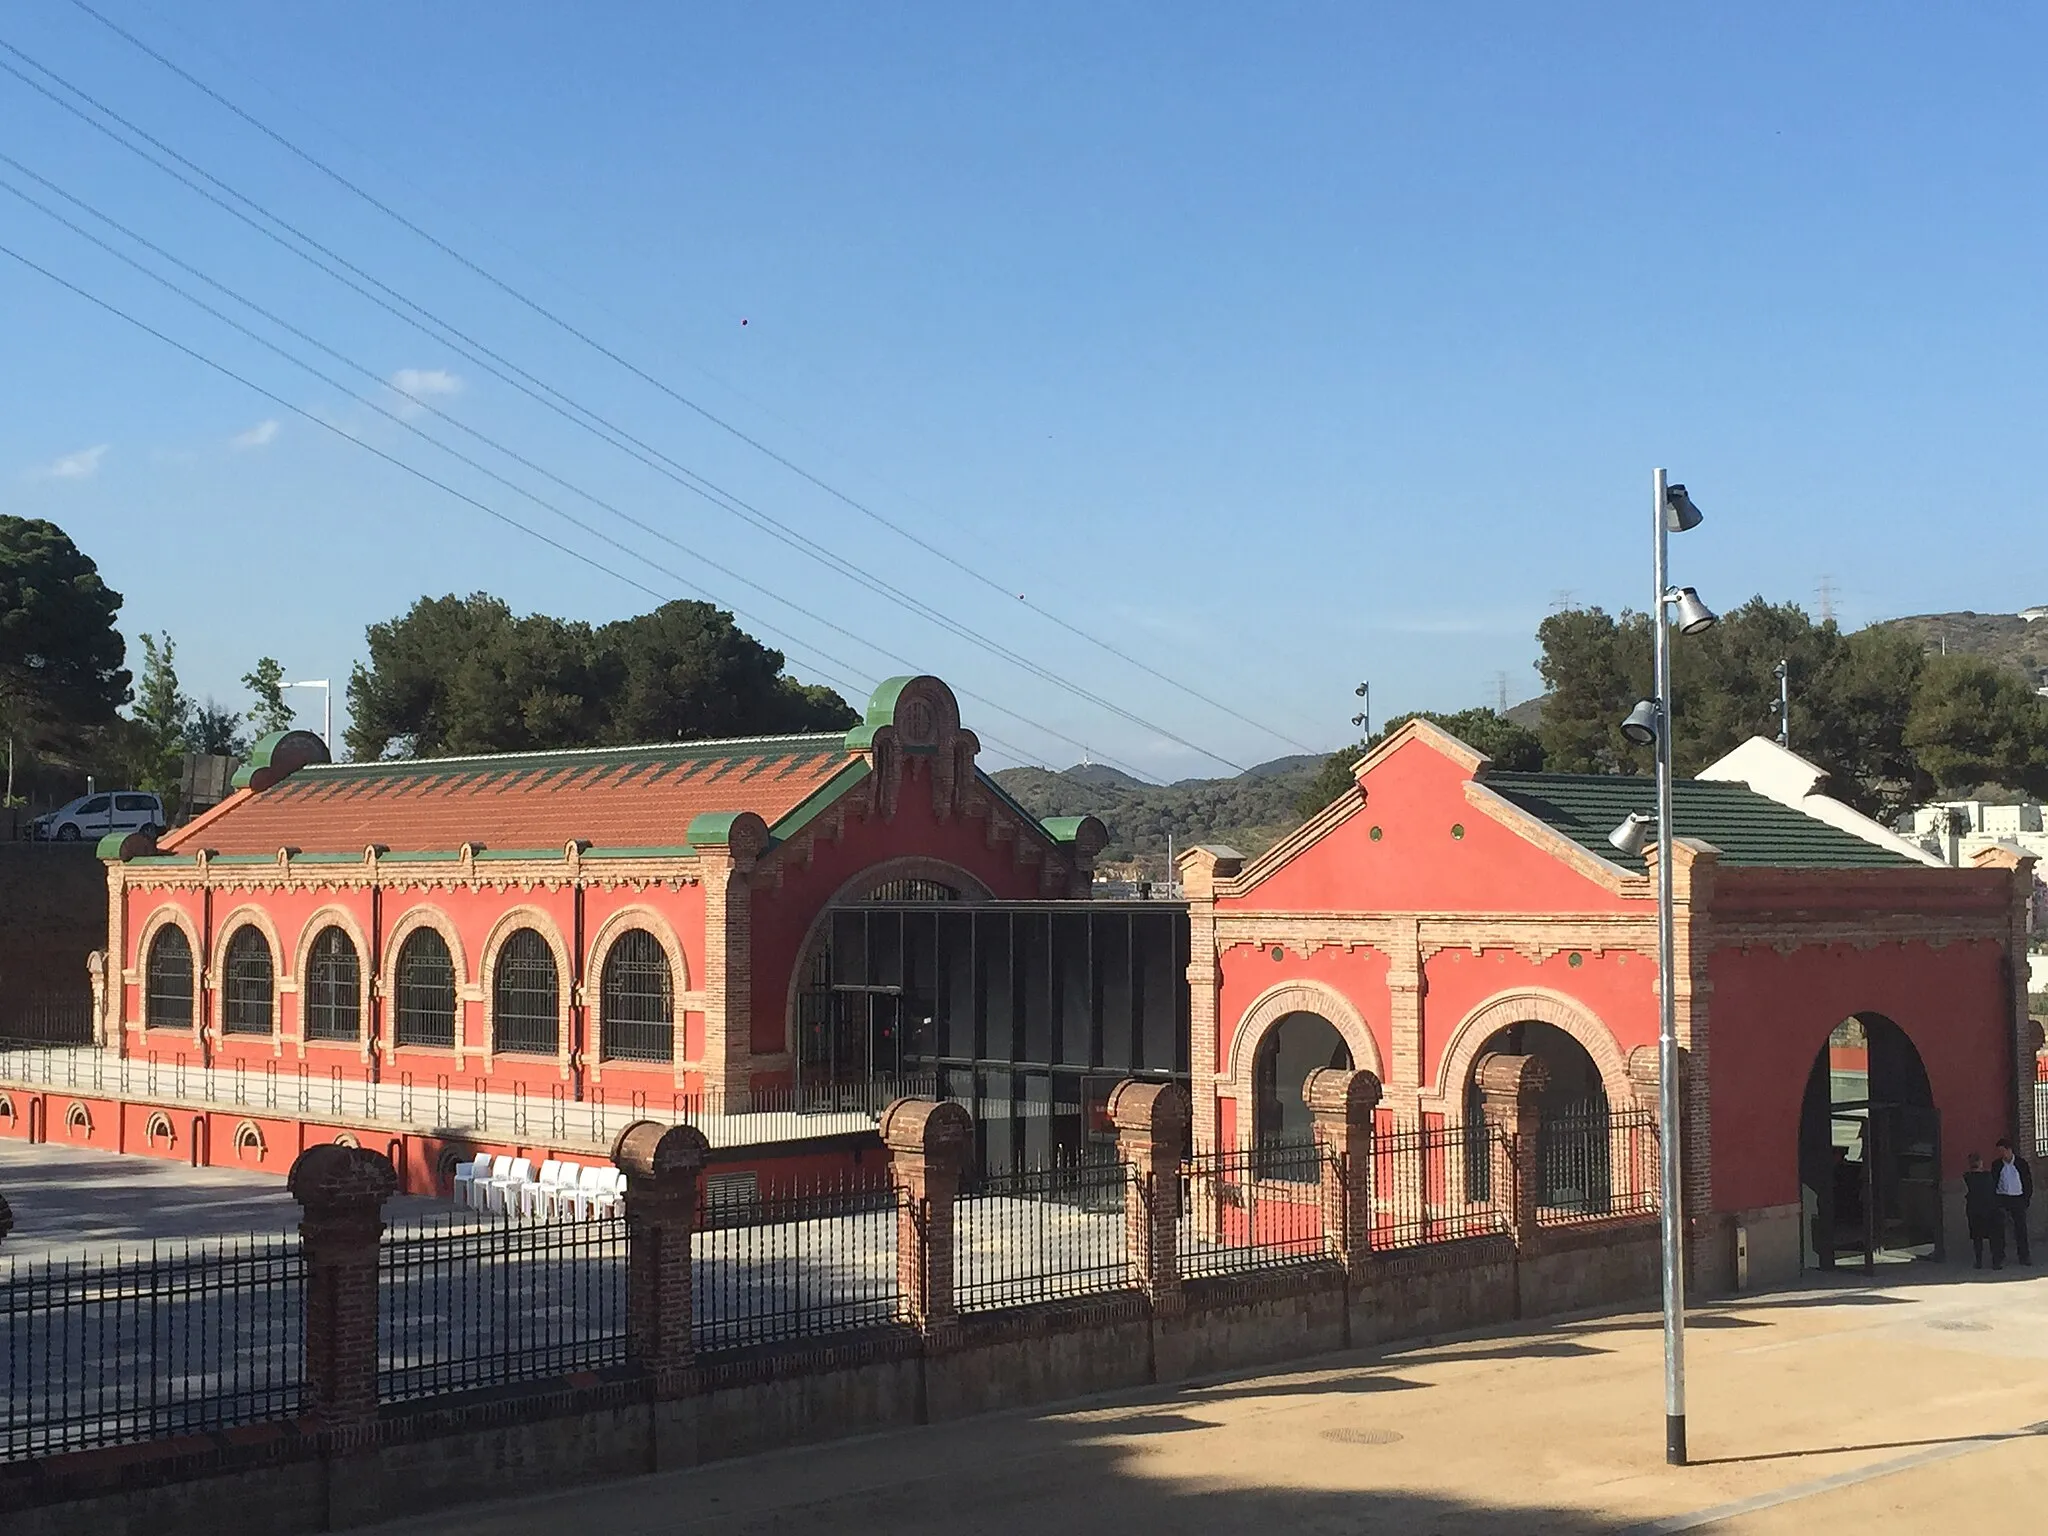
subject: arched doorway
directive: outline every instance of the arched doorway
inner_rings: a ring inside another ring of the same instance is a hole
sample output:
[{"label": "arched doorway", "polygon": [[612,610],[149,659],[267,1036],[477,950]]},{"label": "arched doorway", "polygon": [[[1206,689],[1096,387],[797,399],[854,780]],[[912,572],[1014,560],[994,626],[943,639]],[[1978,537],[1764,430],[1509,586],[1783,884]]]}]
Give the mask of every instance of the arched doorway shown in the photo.
[{"label": "arched doorway", "polygon": [[1313,1121],[1303,1093],[1309,1073],[1324,1068],[1350,1069],[1353,1064],[1350,1049],[1336,1025],[1318,1013],[1300,1011],[1283,1015],[1263,1035],[1253,1060],[1253,1122],[1256,1176],[1306,1182],[1320,1178],[1320,1166],[1312,1151]]},{"label": "arched doorway", "polygon": [[[1532,1056],[1543,1064],[1547,1078],[1538,1102],[1538,1200],[1541,1205],[1590,1213],[1605,1209],[1612,1199],[1612,1153],[1608,1096],[1598,1064],[1582,1044],[1563,1028],[1531,1019],[1500,1028],[1482,1045],[1466,1088],[1466,1123],[1477,1124],[1484,1116],[1475,1067],[1492,1053]],[[1467,1186],[1483,1199],[1491,1180],[1485,1140],[1476,1137],[1467,1141]]]},{"label": "arched doorway", "polygon": [[1804,1268],[1830,1269],[1854,1262],[1871,1271],[1877,1263],[1943,1257],[1940,1176],[1940,1125],[1924,1064],[1906,1032],[1882,1014],[1860,1013],[1838,1023],[1817,1054],[1804,1091],[1799,1146]]}]

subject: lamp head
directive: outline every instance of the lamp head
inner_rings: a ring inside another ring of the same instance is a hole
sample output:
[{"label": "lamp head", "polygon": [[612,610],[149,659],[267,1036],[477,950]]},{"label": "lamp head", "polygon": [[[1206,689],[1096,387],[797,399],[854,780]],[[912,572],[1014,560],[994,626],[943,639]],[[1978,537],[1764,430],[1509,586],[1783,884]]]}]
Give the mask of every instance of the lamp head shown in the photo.
[{"label": "lamp head", "polygon": [[1702,514],[1689,497],[1684,484],[1671,484],[1666,487],[1665,504],[1666,527],[1671,532],[1686,532],[1699,525],[1703,518]]},{"label": "lamp head", "polygon": [[1369,682],[1362,682],[1356,686],[1354,691],[1357,696],[1363,697],[1369,694]]},{"label": "lamp head", "polygon": [[1661,713],[1656,701],[1646,699],[1639,702],[1629,713],[1620,726],[1623,735],[1634,744],[1647,746],[1655,743],[1661,726]]},{"label": "lamp head", "polygon": [[1712,627],[1718,622],[1718,616],[1707,607],[1692,587],[1677,589],[1673,603],[1675,624],[1682,634],[1694,635]]},{"label": "lamp head", "polygon": [[1631,857],[1640,855],[1646,843],[1648,831],[1655,819],[1650,815],[1640,812],[1631,812],[1609,835],[1608,841],[1618,851]]}]

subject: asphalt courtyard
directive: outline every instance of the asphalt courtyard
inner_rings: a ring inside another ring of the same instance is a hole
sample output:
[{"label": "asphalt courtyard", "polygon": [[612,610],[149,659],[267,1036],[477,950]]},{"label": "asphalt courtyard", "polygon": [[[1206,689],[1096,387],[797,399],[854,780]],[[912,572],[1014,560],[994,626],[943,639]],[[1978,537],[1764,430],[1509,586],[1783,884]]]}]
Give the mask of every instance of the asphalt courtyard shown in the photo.
[{"label": "asphalt courtyard", "polygon": [[2048,1500],[2048,1278],[1929,1266],[1871,1284],[1819,1285],[1698,1309],[1689,1330],[1693,1466],[1664,1466],[1659,1324],[1655,1314],[1599,1317],[1537,1329],[1318,1359],[1297,1368],[870,1437],[401,1521],[376,1530],[506,1536],[576,1529],[634,1533],[990,1533],[1408,1533],[1715,1533],[1719,1536],[1861,1531],[2037,1532]]}]

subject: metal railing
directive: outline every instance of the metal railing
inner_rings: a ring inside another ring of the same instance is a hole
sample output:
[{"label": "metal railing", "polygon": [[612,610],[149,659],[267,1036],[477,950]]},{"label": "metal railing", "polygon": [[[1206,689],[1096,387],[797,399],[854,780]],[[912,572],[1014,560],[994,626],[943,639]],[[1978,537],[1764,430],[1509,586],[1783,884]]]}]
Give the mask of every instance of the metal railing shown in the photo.
[{"label": "metal railing", "polygon": [[93,999],[89,990],[29,993],[0,1003],[0,1039],[44,1046],[93,1046],[97,1039]]},{"label": "metal railing", "polygon": [[289,1418],[301,1409],[304,1314],[304,1263],[296,1240],[255,1238],[158,1243],[138,1251],[0,1261],[0,1461]]},{"label": "metal railing", "polygon": [[903,1194],[891,1181],[831,1181],[778,1195],[706,1202],[705,1220],[692,1240],[693,1342],[699,1350],[714,1351],[877,1326],[895,1321],[901,1310],[897,1238]]},{"label": "metal railing", "polygon": [[1275,1142],[1251,1150],[1195,1154],[1181,1165],[1177,1248],[1181,1275],[1188,1278],[1312,1262],[1326,1254],[1323,1179],[1333,1154],[1315,1142]]},{"label": "metal railing", "polygon": [[[1536,1136],[1534,1153],[1538,1160],[1536,1219],[1540,1225],[1563,1225],[1653,1213],[1658,1209],[1657,1126],[1655,1114],[1647,1110],[1636,1109],[1542,1120]],[[1514,1152],[1519,1158],[1527,1150],[1518,1144]]]},{"label": "metal railing", "polygon": [[1372,1207],[1371,1246],[1376,1250],[1393,1250],[1509,1231],[1510,1187],[1509,1137],[1497,1127],[1481,1122],[1400,1127],[1374,1135],[1370,1170]]},{"label": "metal railing", "polygon": [[531,1223],[491,1220],[396,1228],[385,1235],[380,1254],[378,1395],[386,1401],[423,1397],[622,1364],[626,1357],[626,1233],[622,1216],[603,1216],[585,1223]]},{"label": "metal railing", "polygon": [[2037,1081],[2033,1086],[2034,1098],[2035,1151],[2037,1157],[2048,1157],[2048,1081]]},{"label": "metal railing", "polygon": [[1134,1284],[1128,1246],[1127,1204],[1142,1198],[1127,1164],[1099,1158],[1056,1162],[1043,1167],[986,1176],[958,1197],[955,1206],[954,1291],[957,1308],[963,1312],[1024,1305],[1130,1288]]}]

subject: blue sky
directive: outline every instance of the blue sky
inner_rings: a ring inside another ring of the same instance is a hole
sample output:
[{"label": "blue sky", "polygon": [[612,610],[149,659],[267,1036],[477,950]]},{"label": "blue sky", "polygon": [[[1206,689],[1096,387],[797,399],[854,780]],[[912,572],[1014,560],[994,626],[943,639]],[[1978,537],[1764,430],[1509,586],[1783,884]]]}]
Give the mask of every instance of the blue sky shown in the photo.
[{"label": "blue sky", "polygon": [[[0,241],[274,392],[297,416],[0,256],[0,509],[65,525],[125,596],[124,629],[170,631],[191,691],[239,701],[238,676],[262,653],[303,675],[345,677],[371,624],[425,594],[490,590],[519,608],[603,620],[655,601],[369,455],[388,452],[667,595],[713,595],[811,676],[854,692],[909,662],[953,680],[994,761],[1108,759],[1169,779],[1348,740],[1353,683],[1371,677],[1377,714],[1534,693],[1534,627],[1556,602],[1643,605],[1651,466],[1687,481],[1711,521],[1673,548],[1678,574],[1723,607],[1757,592],[1812,604],[1827,577],[1843,620],[2046,601],[2034,463],[2043,409],[2044,112],[2029,74],[2048,28],[2023,8],[938,5],[94,4],[258,117],[697,404],[1011,590],[1259,723],[1257,727],[1140,672],[921,550],[568,337],[263,138],[62,0],[0,18],[0,37],[382,281],[673,461],[1056,675],[1036,677],[773,541],[303,264],[3,74],[0,149],[198,269],[692,551],[688,555],[473,444],[467,451],[629,545],[610,549],[259,347],[3,193]],[[449,435],[404,395],[362,384],[387,410]],[[703,561],[743,570],[771,594],[743,589]]]}]

